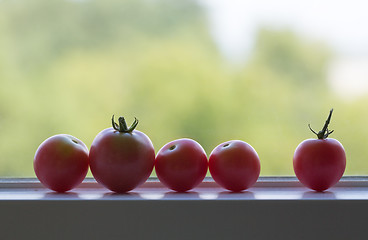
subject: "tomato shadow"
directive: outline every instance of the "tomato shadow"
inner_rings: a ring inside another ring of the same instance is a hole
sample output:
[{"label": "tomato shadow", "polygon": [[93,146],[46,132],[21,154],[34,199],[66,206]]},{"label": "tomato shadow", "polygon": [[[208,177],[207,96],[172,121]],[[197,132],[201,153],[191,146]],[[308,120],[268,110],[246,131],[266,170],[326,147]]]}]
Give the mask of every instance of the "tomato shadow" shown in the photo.
[{"label": "tomato shadow", "polygon": [[237,192],[229,191],[226,190],[219,193],[217,199],[255,199],[254,193],[250,191],[241,191]]},{"label": "tomato shadow", "polygon": [[302,196],[302,199],[319,199],[317,200],[324,199],[336,199],[336,197],[334,193],[329,191],[320,192],[314,191],[306,191],[308,192],[304,192]]},{"label": "tomato shadow", "polygon": [[78,194],[74,192],[65,192],[61,193],[57,192],[52,191],[54,192],[48,192],[44,194],[43,199],[58,200],[80,199]]},{"label": "tomato shadow", "polygon": [[199,194],[198,192],[192,191],[182,192],[170,191],[165,193],[163,199],[183,200],[192,199],[200,199]]},{"label": "tomato shadow", "polygon": [[114,200],[133,200],[142,199],[140,195],[138,193],[134,192],[119,193],[113,192],[108,192],[102,195],[101,199]]}]

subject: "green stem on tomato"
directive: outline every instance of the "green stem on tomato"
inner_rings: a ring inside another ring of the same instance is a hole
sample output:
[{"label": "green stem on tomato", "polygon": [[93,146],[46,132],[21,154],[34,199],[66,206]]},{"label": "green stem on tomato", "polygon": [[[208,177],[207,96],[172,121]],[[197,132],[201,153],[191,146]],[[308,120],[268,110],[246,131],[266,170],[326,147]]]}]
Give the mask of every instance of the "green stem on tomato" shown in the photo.
[{"label": "green stem on tomato", "polygon": [[310,124],[308,124],[309,128],[313,133],[317,135],[318,139],[326,139],[330,134],[334,132],[334,130],[330,131],[329,129],[328,131],[328,126],[330,122],[332,115],[333,109],[331,109],[328,117],[322,129],[322,130],[317,133],[311,128]]},{"label": "green stem on tomato", "polygon": [[139,121],[136,117],[135,119],[131,126],[128,128],[126,121],[124,117],[119,117],[118,121],[119,123],[118,125],[114,120],[114,114],[112,117],[112,127],[116,130],[123,133],[131,133],[137,126]]}]

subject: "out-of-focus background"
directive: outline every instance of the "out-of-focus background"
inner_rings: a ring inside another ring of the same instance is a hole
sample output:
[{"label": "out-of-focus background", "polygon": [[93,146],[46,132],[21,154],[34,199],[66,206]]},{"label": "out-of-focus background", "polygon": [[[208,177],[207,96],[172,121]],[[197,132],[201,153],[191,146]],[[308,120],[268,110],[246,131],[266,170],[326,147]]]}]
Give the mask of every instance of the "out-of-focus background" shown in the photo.
[{"label": "out-of-focus background", "polygon": [[88,0],[0,0],[0,176],[33,176],[33,156],[39,144],[51,135],[62,133],[74,135],[89,146],[98,132],[110,126],[112,114],[125,116],[130,124],[136,116],[140,121],[138,129],[149,135],[157,151],[167,142],[182,137],[192,138],[199,142],[209,154],[214,147],[225,140],[240,139],[251,144],[258,152],[262,165],[261,175],[293,175],[292,158],[296,146],[304,139],[314,137],[308,128],[308,122],[317,131],[321,129],[330,109],[335,108],[330,128],[335,130],[331,137],[338,139],[347,150],[347,175],[368,174],[368,54],[367,1],[260,0],[256,1],[228,0],[113,0],[106,1]]}]

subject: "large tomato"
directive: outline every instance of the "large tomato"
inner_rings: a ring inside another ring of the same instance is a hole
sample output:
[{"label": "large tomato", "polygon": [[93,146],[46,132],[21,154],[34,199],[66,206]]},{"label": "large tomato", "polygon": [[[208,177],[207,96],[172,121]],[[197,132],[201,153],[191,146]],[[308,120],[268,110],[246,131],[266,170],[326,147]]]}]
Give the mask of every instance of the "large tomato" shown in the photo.
[{"label": "large tomato", "polygon": [[229,142],[222,143],[215,148],[210,155],[209,160],[209,170],[216,183],[225,188],[232,191],[237,192],[247,189],[257,182],[260,172],[260,161],[257,153],[252,146],[245,142],[239,140],[227,141]]},{"label": "large tomato", "polygon": [[317,133],[310,128],[312,132],[316,134],[319,139],[309,139],[305,140],[299,144],[294,153],[293,162],[294,172],[301,183],[307,187],[316,191],[324,191],[336,184],[343,175],[346,165],[346,156],[345,151],[342,145],[337,139],[327,138],[333,131],[329,131],[328,128],[333,110],[331,109],[330,113],[322,130]]},{"label": "large tomato", "polygon": [[180,192],[184,192],[193,188],[203,181],[206,175],[208,168],[208,162],[206,154],[201,145],[192,139],[183,138],[185,139],[179,139],[168,143],[159,150],[156,157],[155,168],[158,179],[166,186],[171,189]]},{"label": "large tomato", "polygon": [[42,184],[48,188],[58,192],[64,192],[72,189],[81,183],[84,179],[88,171],[88,150],[85,144],[78,139],[70,135],[63,134],[59,134],[46,139],[38,148],[35,154],[34,161],[34,170],[37,177]]},{"label": "large tomato", "polygon": [[90,150],[90,169],[96,181],[112,191],[119,193],[127,192],[135,188],[146,181],[152,172],[154,165],[155,157],[155,153],[153,145],[147,135],[135,129],[138,123],[137,118],[129,129],[124,118],[120,116],[119,121],[119,125],[115,123],[113,117],[112,122],[113,127],[108,128],[100,132],[93,141]]}]

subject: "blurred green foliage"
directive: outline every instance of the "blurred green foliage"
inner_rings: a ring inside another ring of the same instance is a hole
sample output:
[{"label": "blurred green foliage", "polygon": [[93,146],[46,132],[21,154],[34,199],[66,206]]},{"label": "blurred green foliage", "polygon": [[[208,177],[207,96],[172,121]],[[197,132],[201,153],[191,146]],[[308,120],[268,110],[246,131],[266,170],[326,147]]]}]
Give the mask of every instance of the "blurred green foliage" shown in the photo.
[{"label": "blurred green foliage", "polygon": [[67,1],[63,0],[2,0],[0,4],[0,176],[33,176],[33,156],[39,144],[49,136],[60,133],[67,133],[78,137],[89,146],[98,132],[110,126],[112,114],[125,116],[131,122],[135,115],[140,121],[138,129],[149,135],[157,151],[167,142],[182,137],[192,138],[199,142],[209,154],[214,147],[224,141],[235,139],[241,139],[251,144],[259,153],[262,165],[261,175],[292,175],[292,155],[297,145],[306,138],[314,137],[307,127],[308,122],[317,130],[322,127],[331,107],[335,108],[331,128],[337,131],[331,136],[339,139],[346,148],[348,159],[347,174],[368,174],[368,164],[364,161],[368,154],[366,143],[367,130],[363,127],[368,119],[368,113],[363,111],[368,98],[350,103],[342,102],[331,93],[326,82],[326,67],[333,54],[324,44],[304,39],[289,30],[273,30],[266,27],[260,27],[252,54],[243,64],[233,65],[222,57],[209,32],[204,11],[195,1],[147,0],[104,1],[90,0]]}]

